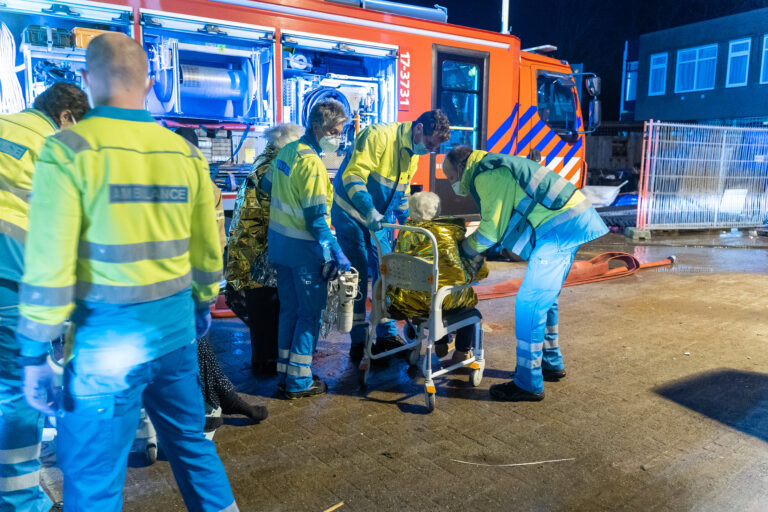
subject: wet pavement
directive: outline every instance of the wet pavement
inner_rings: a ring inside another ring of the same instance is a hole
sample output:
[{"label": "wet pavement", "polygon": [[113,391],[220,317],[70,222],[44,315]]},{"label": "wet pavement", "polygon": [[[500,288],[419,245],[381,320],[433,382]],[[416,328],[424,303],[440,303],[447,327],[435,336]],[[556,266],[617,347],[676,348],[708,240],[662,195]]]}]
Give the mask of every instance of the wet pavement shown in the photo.
[{"label": "wet pavement", "polygon": [[[538,403],[500,403],[490,400],[488,386],[508,380],[514,367],[514,297],[481,302],[488,362],[481,386],[472,388],[463,374],[437,380],[437,410],[426,413],[422,379],[400,359],[375,372],[367,394],[359,390],[357,368],[347,362],[347,337],[334,333],[320,342],[313,370],[330,384],[329,395],[296,401],[277,399],[274,379],[256,380],[249,372],[250,345],[246,329],[237,319],[215,320],[211,338],[224,367],[246,400],[268,404],[271,416],[260,425],[248,425],[241,417],[228,417],[214,438],[242,511],[325,511],[335,506],[338,511],[537,510],[589,511],[608,510],[768,511],[768,293],[768,238],[750,237],[748,233],[717,232],[659,236],[636,244],[615,233],[582,248],[577,258],[586,259],[604,251],[627,251],[645,263],[676,254],[676,267],[642,271],[625,278],[563,289],[561,297],[560,333],[568,376],[559,383],[545,383],[546,400]],[[161,459],[150,467],[130,467],[125,488],[125,511],[184,511],[168,462]],[[489,282],[522,276],[525,264],[493,262]],[[47,469],[45,477],[53,494],[61,493],[56,469]]]}]

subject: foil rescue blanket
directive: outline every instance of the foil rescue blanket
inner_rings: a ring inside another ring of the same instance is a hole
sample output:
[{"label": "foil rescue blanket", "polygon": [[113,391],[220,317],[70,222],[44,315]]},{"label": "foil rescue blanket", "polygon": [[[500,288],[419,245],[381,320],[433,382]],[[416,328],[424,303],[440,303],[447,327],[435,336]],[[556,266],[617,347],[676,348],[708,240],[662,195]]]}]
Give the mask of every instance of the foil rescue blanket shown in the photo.
[{"label": "foil rescue blanket", "polygon": [[[462,285],[488,277],[488,270],[485,263],[475,276],[470,266],[461,259],[458,245],[464,240],[466,231],[464,219],[446,217],[424,222],[408,222],[408,225],[427,229],[435,236],[438,247],[438,287]],[[431,304],[430,293],[391,287],[387,291],[387,297],[394,308],[408,318],[428,317]],[[397,239],[394,252],[408,254],[433,262],[434,255],[431,242],[427,236],[418,233],[401,231]],[[443,300],[443,311],[449,311],[474,307],[477,303],[477,297],[472,287],[449,295]]]},{"label": "foil rescue blanket", "polygon": [[235,204],[230,235],[228,255],[225,277],[233,292],[263,286],[276,287],[276,272],[267,259],[267,235],[270,211],[270,197],[258,188],[258,182],[267,171],[272,160],[277,154],[278,150],[270,143],[254,164],[252,172],[239,188]]}]

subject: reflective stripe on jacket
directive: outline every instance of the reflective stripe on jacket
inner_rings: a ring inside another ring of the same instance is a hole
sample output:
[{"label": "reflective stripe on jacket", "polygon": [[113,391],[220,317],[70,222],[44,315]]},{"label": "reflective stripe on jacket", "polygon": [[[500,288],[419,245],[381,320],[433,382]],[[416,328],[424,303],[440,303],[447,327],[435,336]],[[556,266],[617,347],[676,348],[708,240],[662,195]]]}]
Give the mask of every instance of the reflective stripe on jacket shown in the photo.
[{"label": "reflective stripe on jacket", "polygon": [[413,154],[412,133],[412,122],[375,124],[369,126],[360,132],[355,139],[354,146],[334,179],[334,190],[336,203],[355,219],[362,220],[374,207],[390,221],[395,217],[403,222],[407,219],[408,200],[410,193],[410,184],[417,169],[418,155]]},{"label": "reflective stripe on jacket", "polygon": [[[157,124],[147,111],[100,106],[90,111],[82,122],[49,138],[42,149],[35,171],[26,254],[27,263],[20,290],[20,334],[37,341],[47,341],[59,334],[76,301],[89,311],[82,322],[116,306],[139,305],[182,295],[189,288],[197,306],[209,305],[217,297],[222,265],[213,195],[207,163],[198,149],[177,135]],[[146,324],[155,326],[143,335],[142,341],[150,344],[161,339],[165,329],[183,329],[182,337],[188,335],[187,325],[165,326],[162,312],[150,309],[134,316],[143,317]],[[112,341],[106,337],[100,342],[106,345]]]},{"label": "reflective stripe on jacket", "polygon": [[28,211],[35,163],[46,138],[58,129],[52,119],[38,110],[29,109],[16,114],[0,115],[0,279],[20,281],[23,271],[24,243],[28,227]]}]

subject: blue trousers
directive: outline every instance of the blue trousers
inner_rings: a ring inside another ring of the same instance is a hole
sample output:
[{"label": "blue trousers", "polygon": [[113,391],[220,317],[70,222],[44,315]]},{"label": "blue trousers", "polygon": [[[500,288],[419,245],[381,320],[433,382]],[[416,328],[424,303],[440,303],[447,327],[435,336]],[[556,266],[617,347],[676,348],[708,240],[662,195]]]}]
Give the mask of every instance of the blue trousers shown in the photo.
[{"label": "blue trousers", "polygon": [[276,264],[280,307],[278,333],[278,384],[285,387],[286,391],[295,392],[303,391],[311,387],[312,383],[311,365],[318,339],[323,313],[327,298],[327,282],[321,278],[320,269],[322,262],[318,262],[300,267],[292,267]]},{"label": "blue trousers", "polygon": [[[367,288],[370,276],[371,283],[375,283],[379,274],[377,250],[370,238],[369,232],[348,214],[338,206],[334,205],[331,210],[332,216],[332,223],[336,231],[337,239],[344,253],[352,265],[359,273],[359,287],[365,292],[360,294],[353,307],[353,325],[350,335],[352,345],[362,345],[366,341],[368,330],[366,315]],[[391,337],[397,334],[396,324],[393,319],[376,325],[376,337]],[[392,252],[392,235],[391,230],[381,230],[376,235],[385,253]]]},{"label": "blue trousers", "polygon": [[560,247],[557,237],[549,239],[542,239],[530,255],[527,270],[516,298],[515,313],[516,348],[517,362],[514,381],[517,386],[530,392],[539,393],[543,391],[542,367],[553,370],[563,369],[563,361],[558,339],[558,298],[579,246]]},{"label": "blue trousers", "polygon": [[18,319],[18,302],[17,283],[0,279],[0,512],[47,512],[53,504],[39,484],[40,468],[39,458],[44,417],[39,412],[28,405],[21,389],[22,368],[18,364],[19,349],[15,339],[15,332]]},{"label": "blue trousers", "polygon": [[122,509],[122,493],[129,452],[139,424],[142,402],[158,434],[159,445],[167,456],[187,509],[194,512],[238,511],[223,465],[217,455],[215,444],[204,437],[204,406],[200,385],[196,343],[192,342],[157,359],[121,370],[106,366],[102,369],[79,367],[77,356],[65,367],[63,409],[59,422],[58,460],[64,476],[64,500],[66,512],[118,511]]}]

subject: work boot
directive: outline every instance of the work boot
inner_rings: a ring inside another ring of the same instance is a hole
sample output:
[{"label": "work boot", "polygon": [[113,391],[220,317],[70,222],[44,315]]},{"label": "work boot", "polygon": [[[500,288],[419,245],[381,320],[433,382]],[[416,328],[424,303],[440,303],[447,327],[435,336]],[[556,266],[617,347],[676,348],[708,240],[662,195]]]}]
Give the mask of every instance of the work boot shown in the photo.
[{"label": "work boot", "polygon": [[308,397],[320,395],[327,393],[327,387],[326,383],[319,379],[320,378],[316,379],[313,375],[313,382],[311,386],[307,389],[302,391],[295,392],[287,391],[285,393],[286,398],[293,400]]},{"label": "work boot", "polygon": [[232,390],[221,398],[221,406],[223,414],[236,414],[243,415],[251,419],[255,424],[267,418],[268,414],[266,407],[258,405],[251,405],[244,401],[235,390]]},{"label": "work boot", "polygon": [[566,371],[563,369],[555,370],[551,370],[542,368],[542,372],[543,380],[550,382],[557,382],[566,376]]},{"label": "work boot", "polygon": [[349,352],[349,358],[351,362],[355,363],[359,363],[362,359],[364,355],[364,344],[351,344]]},{"label": "work boot", "polygon": [[443,358],[449,353],[451,349],[450,345],[451,343],[451,338],[449,334],[440,339],[436,341],[434,345],[434,351],[438,358]]},{"label": "work boot", "polygon": [[463,351],[456,349],[453,353],[450,364],[453,365],[457,364],[472,358],[473,354],[471,350]]},{"label": "work boot", "polygon": [[540,401],[544,399],[544,393],[533,393],[525,390],[519,387],[512,381],[506,383],[493,385],[490,388],[490,393],[493,398],[500,401],[510,401],[514,402],[525,401]]},{"label": "work boot", "polygon": [[401,347],[407,343],[403,338],[398,335],[393,336],[383,337],[377,338],[375,343],[371,349],[373,354],[377,354],[397,348]]}]

